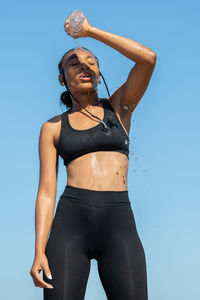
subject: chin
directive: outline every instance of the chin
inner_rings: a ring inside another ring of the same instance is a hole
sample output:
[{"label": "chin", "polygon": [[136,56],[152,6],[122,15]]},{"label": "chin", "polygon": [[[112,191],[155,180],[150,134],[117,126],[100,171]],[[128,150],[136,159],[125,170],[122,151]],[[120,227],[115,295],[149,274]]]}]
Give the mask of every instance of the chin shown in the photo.
[{"label": "chin", "polygon": [[85,84],[81,85],[79,89],[78,90],[78,91],[83,92],[95,92],[97,90],[97,86],[92,86],[94,85],[87,83],[83,83]]}]

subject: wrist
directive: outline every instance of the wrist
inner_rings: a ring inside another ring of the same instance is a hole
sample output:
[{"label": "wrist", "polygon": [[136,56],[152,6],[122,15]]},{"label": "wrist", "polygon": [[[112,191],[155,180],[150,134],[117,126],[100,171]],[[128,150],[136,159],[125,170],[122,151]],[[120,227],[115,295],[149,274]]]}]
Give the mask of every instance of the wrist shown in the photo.
[{"label": "wrist", "polygon": [[45,252],[45,251],[42,247],[38,247],[38,249],[36,246],[35,251],[35,255],[42,254],[46,253]]},{"label": "wrist", "polygon": [[90,26],[88,30],[88,37],[92,37],[91,38],[95,36],[95,31],[96,33],[97,28],[93,26]]}]

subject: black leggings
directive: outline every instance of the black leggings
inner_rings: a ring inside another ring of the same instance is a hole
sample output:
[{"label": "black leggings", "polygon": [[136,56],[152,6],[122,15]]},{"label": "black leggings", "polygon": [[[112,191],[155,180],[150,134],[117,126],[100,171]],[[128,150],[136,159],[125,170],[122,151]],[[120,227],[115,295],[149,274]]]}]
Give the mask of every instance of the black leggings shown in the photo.
[{"label": "black leggings", "polygon": [[99,276],[108,300],[148,300],[147,287],[147,279],[145,255],[142,244],[137,232],[135,221],[128,194],[128,191],[99,191],[80,188],[66,185],[65,189],[60,198],[57,206],[45,252],[47,257],[52,275],[52,280],[48,279],[43,271],[43,280],[53,285],[54,289],[44,288],[44,300],[83,300],[85,295],[86,287],[90,270],[90,259],[96,259],[98,268]]}]

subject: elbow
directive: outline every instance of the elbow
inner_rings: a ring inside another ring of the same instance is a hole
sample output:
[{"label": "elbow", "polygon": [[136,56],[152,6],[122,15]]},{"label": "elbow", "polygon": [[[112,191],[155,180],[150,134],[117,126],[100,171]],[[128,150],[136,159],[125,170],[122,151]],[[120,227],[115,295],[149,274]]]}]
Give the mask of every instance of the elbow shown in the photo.
[{"label": "elbow", "polygon": [[145,65],[153,66],[155,65],[157,58],[157,56],[155,52],[151,50],[151,52],[150,50],[143,61],[143,63],[147,64]]},{"label": "elbow", "polygon": [[152,50],[150,57],[149,56],[149,61],[151,64],[155,64],[157,59],[157,56],[155,52],[153,51]]}]

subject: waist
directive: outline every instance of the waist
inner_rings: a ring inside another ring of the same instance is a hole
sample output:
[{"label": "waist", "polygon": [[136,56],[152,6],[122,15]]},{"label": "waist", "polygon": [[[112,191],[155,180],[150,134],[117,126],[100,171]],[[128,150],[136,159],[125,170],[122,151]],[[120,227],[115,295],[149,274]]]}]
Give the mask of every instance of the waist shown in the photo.
[{"label": "waist", "polygon": [[93,204],[103,204],[108,203],[106,204],[123,203],[130,203],[129,197],[128,190],[118,191],[108,190],[110,191],[103,191],[81,188],[73,186],[67,184],[61,196],[61,197],[65,197],[75,200],[73,201],[78,201],[85,202],[92,205]]}]

